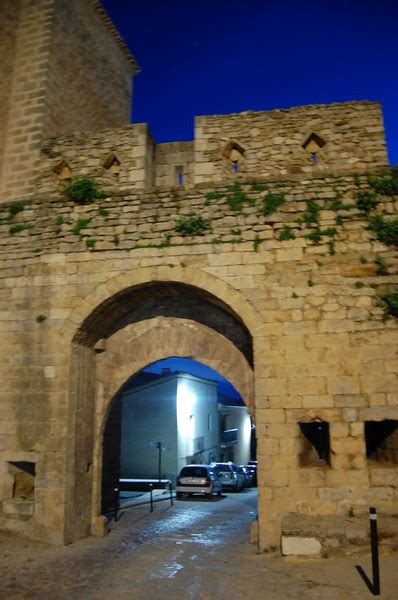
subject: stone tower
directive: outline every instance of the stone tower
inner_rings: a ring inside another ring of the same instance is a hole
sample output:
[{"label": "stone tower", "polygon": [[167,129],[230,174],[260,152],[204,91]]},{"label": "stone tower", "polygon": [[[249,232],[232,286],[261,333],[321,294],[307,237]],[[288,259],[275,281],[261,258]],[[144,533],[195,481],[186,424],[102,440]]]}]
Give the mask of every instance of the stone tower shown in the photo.
[{"label": "stone tower", "polygon": [[35,185],[40,142],[44,138],[60,136],[76,131],[90,131],[106,127],[118,127],[130,123],[132,88],[132,76],[138,72],[137,64],[98,2],[90,0],[2,0],[0,8],[0,190],[2,201],[24,199],[31,195]]}]

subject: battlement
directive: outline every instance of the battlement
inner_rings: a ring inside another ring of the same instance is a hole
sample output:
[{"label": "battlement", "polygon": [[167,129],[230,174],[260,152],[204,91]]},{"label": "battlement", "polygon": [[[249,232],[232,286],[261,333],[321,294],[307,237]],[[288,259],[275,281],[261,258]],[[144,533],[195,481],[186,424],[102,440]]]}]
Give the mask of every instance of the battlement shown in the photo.
[{"label": "battlement", "polygon": [[111,192],[118,191],[190,187],[200,184],[250,179],[271,180],[276,178],[325,177],[332,174],[359,173],[382,168],[388,165],[380,105],[372,102],[353,102],[340,104],[299,107],[289,109],[216,116],[200,116],[195,119],[195,141],[155,144],[146,124],[138,124],[116,129],[105,129],[90,135],[83,133],[42,142],[39,170],[38,190],[41,194],[58,192],[69,179],[84,176],[94,177]]}]

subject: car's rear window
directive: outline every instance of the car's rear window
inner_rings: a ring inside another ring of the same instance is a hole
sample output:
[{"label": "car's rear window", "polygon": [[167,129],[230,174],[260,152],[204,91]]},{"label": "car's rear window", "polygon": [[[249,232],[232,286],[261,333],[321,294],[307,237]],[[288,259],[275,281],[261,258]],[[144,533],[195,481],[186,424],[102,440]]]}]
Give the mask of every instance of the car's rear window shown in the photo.
[{"label": "car's rear window", "polygon": [[180,477],[195,477],[206,478],[208,473],[207,469],[203,467],[184,467],[181,471],[180,473]]},{"label": "car's rear window", "polygon": [[214,465],[214,470],[218,473],[225,473],[230,474],[231,472],[231,467],[228,465],[216,465],[215,467]]}]

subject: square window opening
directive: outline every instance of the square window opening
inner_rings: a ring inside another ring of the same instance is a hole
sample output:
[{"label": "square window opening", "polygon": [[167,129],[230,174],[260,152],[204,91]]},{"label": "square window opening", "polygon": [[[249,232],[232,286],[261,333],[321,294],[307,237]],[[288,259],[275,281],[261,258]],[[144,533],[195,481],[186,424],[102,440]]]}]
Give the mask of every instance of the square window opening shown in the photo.
[{"label": "square window opening", "polygon": [[299,463],[301,467],[318,466],[323,466],[326,464],[330,464],[330,444],[329,423],[322,421],[316,421],[312,422],[301,422],[299,425],[301,432],[301,436],[302,448],[299,454]]},{"label": "square window opening", "polygon": [[382,421],[365,421],[365,432],[366,454],[368,460],[374,462],[394,465],[398,463],[398,420],[387,419]]},{"label": "square window opening", "polygon": [[35,463],[26,461],[8,461],[9,471],[13,477],[12,498],[16,500],[34,500],[35,469],[36,467]]}]

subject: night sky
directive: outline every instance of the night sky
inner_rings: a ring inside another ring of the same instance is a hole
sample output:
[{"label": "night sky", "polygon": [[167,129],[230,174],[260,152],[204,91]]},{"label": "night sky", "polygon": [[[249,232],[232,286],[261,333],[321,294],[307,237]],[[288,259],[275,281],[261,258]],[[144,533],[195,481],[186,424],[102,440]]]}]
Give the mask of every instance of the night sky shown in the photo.
[{"label": "night sky", "polygon": [[240,395],[234,387],[217,372],[203,364],[191,359],[174,357],[171,357],[166,359],[155,362],[148,366],[145,371],[156,373],[162,373],[163,369],[168,368],[173,372],[178,371],[219,382],[218,383],[218,392],[234,399],[241,399]]},{"label": "night sky", "polygon": [[198,1],[178,0],[141,2],[130,0],[103,0],[103,4],[143,70],[135,79],[133,122],[147,122],[157,142],[192,140],[194,115],[225,114],[247,110],[266,110],[300,105],[360,100],[380,100],[383,105],[390,160],[391,164],[398,164],[398,0],[273,0],[204,0]]}]

